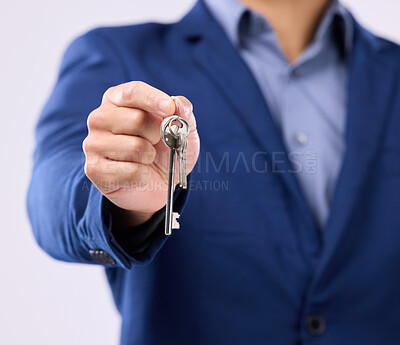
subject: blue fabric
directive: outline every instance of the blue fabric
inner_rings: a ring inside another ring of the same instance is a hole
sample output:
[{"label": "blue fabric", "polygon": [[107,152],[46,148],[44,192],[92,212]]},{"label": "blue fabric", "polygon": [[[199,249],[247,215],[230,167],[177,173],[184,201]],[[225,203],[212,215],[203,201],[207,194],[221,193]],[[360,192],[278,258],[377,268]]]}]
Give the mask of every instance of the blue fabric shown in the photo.
[{"label": "blue fabric", "polygon": [[[28,198],[28,209],[35,237],[42,248],[57,259],[74,262],[95,263],[88,253],[89,249],[104,249],[116,260],[117,265],[105,267],[117,308],[122,316],[121,344],[139,345],[172,344],[290,345],[307,344],[336,345],[398,345],[400,337],[400,277],[397,273],[400,266],[400,113],[399,72],[400,50],[398,46],[374,36],[353,21],[354,41],[350,58],[345,152],[325,230],[320,233],[295,175],[281,135],[252,72],[203,4],[199,2],[187,16],[175,24],[147,24],[122,27],[96,29],[75,40],[65,54],[58,81],[38,123],[35,162]],[[142,80],[173,95],[183,94],[193,102],[201,141],[200,159],[191,175],[190,190],[181,219],[181,228],[168,239],[160,235],[141,260],[131,258],[111,236],[102,197],[84,176],[81,143],[86,134],[86,116],[98,105],[106,88],[129,80]],[[323,315],[327,325],[326,332],[319,337],[308,335],[305,325],[306,316],[312,313]],[[271,162],[276,152],[279,158],[272,171]]]},{"label": "blue fabric", "polygon": [[[334,190],[345,150],[345,133],[348,74],[348,58],[352,44],[353,28],[350,15],[338,1],[331,1],[322,18],[314,39],[300,57],[293,63],[289,63],[280,48],[275,33],[267,21],[258,13],[247,9],[242,3],[236,0],[205,0],[206,5],[225,31],[228,37],[250,68],[267,102],[271,113],[283,137],[286,149],[296,167],[297,176],[308,203],[320,228],[323,229],[328,217]],[[299,143],[298,136],[303,139]]]}]

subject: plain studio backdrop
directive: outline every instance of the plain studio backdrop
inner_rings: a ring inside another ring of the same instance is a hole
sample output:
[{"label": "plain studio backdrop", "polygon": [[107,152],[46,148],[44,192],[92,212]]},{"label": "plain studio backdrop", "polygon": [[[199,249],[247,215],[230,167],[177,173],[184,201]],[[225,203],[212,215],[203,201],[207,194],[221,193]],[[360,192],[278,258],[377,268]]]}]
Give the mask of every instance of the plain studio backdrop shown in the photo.
[{"label": "plain studio backdrop", "polygon": [[[170,22],[178,20],[194,4],[193,0],[102,1],[96,0],[72,0],[61,2],[47,0],[31,1],[16,1],[2,2],[0,17],[0,41],[1,45],[0,64],[1,125],[0,135],[1,159],[0,180],[2,184],[1,192],[0,289],[0,344],[11,345],[39,344],[44,345],[118,345],[120,320],[113,303],[102,267],[87,265],[69,264],[55,261],[40,250],[34,241],[26,213],[25,200],[31,169],[31,157],[34,147],[33,131],[37,117],[53,86],[61,57],[68,43],[75,37],[96,26],[129,24],[148,21]],[[374,32],[400,43],[400,26],[398,19],[400,4],[399,0],[346,0],[345,2],[359,21]]]}]

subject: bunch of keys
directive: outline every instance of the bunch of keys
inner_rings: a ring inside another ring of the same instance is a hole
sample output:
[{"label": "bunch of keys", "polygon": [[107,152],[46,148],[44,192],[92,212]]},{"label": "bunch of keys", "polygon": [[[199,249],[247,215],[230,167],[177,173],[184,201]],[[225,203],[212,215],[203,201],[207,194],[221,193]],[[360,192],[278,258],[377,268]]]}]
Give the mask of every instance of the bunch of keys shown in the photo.
[{"label": "bunch of keys", "polygon": [[178,221],[180,214],[172,211],[174,189],[175,185],[174,181],[175,169],[175,154],[178,158],[179,168],[179,184],[183,189],[187,189],[186,161],[187,137],[190,131],[189,123],[180,116],[180,108],[179,103],[174,97],[173,99],[178,107],[178,115],[169,116],[162,121],[160,129],[161,137],[166,146],[170,148],[168,175],[168,187],[166,207],[165,226],[165,235],[171,235],[172,229],[179,229],[180,226]]}]

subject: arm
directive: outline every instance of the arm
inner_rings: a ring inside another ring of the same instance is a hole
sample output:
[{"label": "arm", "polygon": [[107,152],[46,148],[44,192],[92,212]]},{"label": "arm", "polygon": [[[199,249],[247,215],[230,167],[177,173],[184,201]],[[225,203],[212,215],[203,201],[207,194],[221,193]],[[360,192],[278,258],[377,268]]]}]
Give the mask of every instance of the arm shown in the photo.
[{"label": "arm", "polygon": [[[116,201],[111,198],[86,176],[84,168],[90,154],[90,150],[84,155],[82,151],[82,143],[88,135],[86,124],[88,114],[98,107],[104,92],[112,86],[125,82],[126,78],[117,57],[98,31],[93,31],[74,41],[68,49],[62,62],[58,80],[52,94],[41,115],[36,130],[36,147],[32,178],[28,194],[28,211],[34,235],[39,245],[50,255],[57,259],[73,262],[95,263],[90,250],[103,250],[112,258],[110,263],[129,269],[133,263],[144,263],[151,260],[165,241],[166,237],[159,231],[154,235],[161,222],[156,216],[152,220],[152,215],[161,208],[160,204],[154,205],[155,209],[147,208],[135,210],[118,206]],[[128,231],[143,230],[143,223],[152,224],[151,240],[140,253],[140,258],[136,259],[127,253],[134,254],[135,250],[129,251],[129,247],[123,242],[124,250],[120,245]],[[113,215],[124,213],[124,218],[116,217],[113,222]],[[126,193],[126,197],[131,199],[133,195]]]}]

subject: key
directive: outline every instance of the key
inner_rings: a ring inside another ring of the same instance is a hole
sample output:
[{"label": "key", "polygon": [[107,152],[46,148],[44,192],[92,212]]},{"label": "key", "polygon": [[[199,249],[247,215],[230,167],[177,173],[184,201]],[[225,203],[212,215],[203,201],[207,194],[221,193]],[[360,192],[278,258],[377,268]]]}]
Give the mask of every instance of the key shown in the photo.
[{"label": "key", "polygon": [[175,229],[177,224],[179,229],[179,224],[177,221],[179,218],[179,214],[174,212],[173,211],[173,201],[174,185],[175,163],[176,146],[178,140],[170,133],[165,133],[165,140],[170,149],[169,161],[168,178],[168,186],[166,207],[165,226],[165,235],[171,235],[173,224]]},{"label": "key", "polygon": [[[166,118],[163,121],[160,128],[160,134],[163,141],[170,150],[169,158],[168,177],[168,186],[166,207],[165,228],[165,235],[171,235],[173,229],[179,229],[179,224],[178,220],[180,215],[176,212],[173,212],[173,196],[175,183],[174,179],[175,169],[175,157],[179,149],[179,163],[181,163],[182,151],[181,145],[184,145],[184,156],[186,159],[186,150],[187,142],[186,138],[189,132],[189,124],[179,116],[174,115]],[[182,173],[184,173],[186,178],[186,160],[182,163],[185,165]],[[182,126],[180,127],[172,122],[177,122]],[[180,179],[181,177],[181,164],[180,166]]]},{"label": "key", "polygon": [[185,134],[180,131],[178,132],[179,138],[179,145],[177,149],[176,150],[179,162],[179,185],[184,189],[188,188],[187,187],[187,183],[186,164],[186,158],[187,142],[187,138]]},{"label": "key", "polygon": [[[179,144],[176,152],[178,157],[179,163],[179,185],[184,189],[188,188],[187,187],[186,160],[187,142],[187,138],[186,138],[189,133],[190,128],[186,121],[181,118],[180,113],[180,104],[176,98],[172,97],[175,104],[178,109],[178,120],[182,125],[179,129],[175,129],[174,134],[177,134],[179,137]],[[174,126],[170,126],[171,130]]]},{"label": "key", "polygon": [[186,159],[187,143],[187,137],[189,133],[189,126],[186,121],[178,116],[177,121],[183,126],[181,127],[174,125],[167,126],[167,130],[169,129],[170,132],[178,141],[176,145],[176,153],[178,158],[179,166],[179,185],[184,189],[188,188],[187,187]]}]

